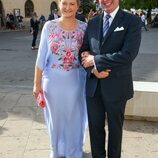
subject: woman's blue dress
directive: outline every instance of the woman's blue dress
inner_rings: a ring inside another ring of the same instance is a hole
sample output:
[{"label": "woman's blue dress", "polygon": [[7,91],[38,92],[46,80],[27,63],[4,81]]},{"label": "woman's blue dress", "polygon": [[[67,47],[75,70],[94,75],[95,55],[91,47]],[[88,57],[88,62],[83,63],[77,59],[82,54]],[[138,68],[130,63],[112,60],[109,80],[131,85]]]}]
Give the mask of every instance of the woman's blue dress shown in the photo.
[{"label": "woman's blue dress", "polygon": [[85,131],[87,124],[87,114],[85,96],[85,91],[86,73],[79,63],[78,56],[79,49],[82,45],[84,33],[87,25],[81,21],[77,21],[77,25],[75,29],[68,31],[63,29],[60,25],[57,18],[56,20],[50,21],[45,24],[42,31],[38,54],[37,57],[36,66],[40,68],[43,71],[42,76],[42,87],[44,92],[44,96],[46,101],[46,106],[44,109],[44,114],[48,131],[50,137],[51,147],[51,158],[58,158],[62,157],[71,158],[82,158],[82,147],[84,142],[85,136]]}]

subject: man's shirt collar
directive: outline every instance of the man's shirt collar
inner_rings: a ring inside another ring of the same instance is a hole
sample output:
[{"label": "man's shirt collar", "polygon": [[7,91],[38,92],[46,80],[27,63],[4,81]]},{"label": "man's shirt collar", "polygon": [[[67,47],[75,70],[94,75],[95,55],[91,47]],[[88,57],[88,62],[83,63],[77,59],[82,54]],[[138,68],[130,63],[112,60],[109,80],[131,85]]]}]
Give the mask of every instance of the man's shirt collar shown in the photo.
[{"label": "man's shirt collar", "polygon": [[[119,9],[119,5],[114,11],[109,14],[110,15],[113,20],[116,15]],[[105,17],[108,13],[105,11],[104,12],[104,19]]]}]

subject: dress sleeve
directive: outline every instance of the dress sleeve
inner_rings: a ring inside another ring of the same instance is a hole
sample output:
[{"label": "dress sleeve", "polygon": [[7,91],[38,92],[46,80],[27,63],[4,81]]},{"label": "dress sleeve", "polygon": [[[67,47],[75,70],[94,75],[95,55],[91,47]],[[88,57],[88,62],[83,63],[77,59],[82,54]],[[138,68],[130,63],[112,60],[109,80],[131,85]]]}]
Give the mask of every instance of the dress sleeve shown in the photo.
[{"label": "dress sleeve", "polygon": [[38,52],[37,58],[36,61],[36,66],[42,70],[42,72],[46,64],[46,60],[48,49],[48,41],[47,43],[48,39],[47,32],[48,31],[47,27],[48,29],[47,25],[48,27],[47,23],[46,23],[43,28],[42,31],[40,41]]}]

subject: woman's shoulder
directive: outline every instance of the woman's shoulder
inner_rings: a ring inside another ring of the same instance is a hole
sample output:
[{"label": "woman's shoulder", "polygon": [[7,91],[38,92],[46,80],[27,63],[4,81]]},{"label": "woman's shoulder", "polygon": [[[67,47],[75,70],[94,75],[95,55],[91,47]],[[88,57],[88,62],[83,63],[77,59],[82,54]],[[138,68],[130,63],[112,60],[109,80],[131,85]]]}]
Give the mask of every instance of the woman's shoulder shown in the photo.
[{"label": "woman's shoulder", "polygon": [[79,20],[77,20],[80,25],[83,26],[87,26],[87,23]]},{"label": "woman's shoulder", "polygon": [[79,20],[77,20],[78,22],[79,29],[86,30],[87,26],[87,23]]},{"label": "woman's shoulder", "polygon": [[51,20],[47,21],[44,25],[44,28],[47,29],[51,27],[52,28],[56,26],[57,24],[57,20],[55,19],[56,20]]},{"label": "woman's shoulder", "polygon": [[45,23],[46,26],[53,25],[57,24],[57,19],[53,19],[55,20],[50,20]]}]

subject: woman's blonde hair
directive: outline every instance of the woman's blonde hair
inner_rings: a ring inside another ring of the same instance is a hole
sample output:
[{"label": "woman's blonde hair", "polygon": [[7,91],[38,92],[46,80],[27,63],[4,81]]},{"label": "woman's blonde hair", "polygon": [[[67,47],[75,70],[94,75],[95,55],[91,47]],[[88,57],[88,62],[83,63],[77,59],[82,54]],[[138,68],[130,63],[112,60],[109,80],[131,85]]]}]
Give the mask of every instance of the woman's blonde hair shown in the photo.
[{"label": "woman's blonde hair", "polygon": [[[78,5],[79,7],[80,5],[80,0],[76,0],[76,1]],[[62,1],[60,0],[59,0],[60,2]]]}]

